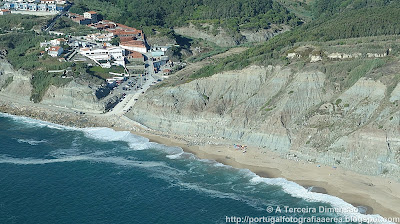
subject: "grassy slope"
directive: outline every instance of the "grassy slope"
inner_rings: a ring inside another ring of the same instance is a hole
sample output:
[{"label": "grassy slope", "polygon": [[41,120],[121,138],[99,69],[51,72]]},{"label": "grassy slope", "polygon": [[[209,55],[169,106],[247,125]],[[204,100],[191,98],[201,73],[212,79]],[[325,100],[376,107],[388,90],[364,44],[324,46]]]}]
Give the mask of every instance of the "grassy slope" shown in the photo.
[{"label": "grassy slope", "polygon": [[372,8],[368,7],[354,10],[350,10],[336,14],[330,17],[317,19],[296,29],[282,34],[275,37],[263,44],[256,46],[241,54],[228,57],[217,62],[211,65],[206,66],[191,76],[192,79],[206,77],[225,70],[241,69],[253,63],[268,64],[273,63],[279,60],[283,63],[285,55],[281,51],[297,43],[307,41],[323,42],[347,38],[362,37],[385,35],[396,35],[400,34],[400,8],[400,4],[390,4],[386,6]]}]

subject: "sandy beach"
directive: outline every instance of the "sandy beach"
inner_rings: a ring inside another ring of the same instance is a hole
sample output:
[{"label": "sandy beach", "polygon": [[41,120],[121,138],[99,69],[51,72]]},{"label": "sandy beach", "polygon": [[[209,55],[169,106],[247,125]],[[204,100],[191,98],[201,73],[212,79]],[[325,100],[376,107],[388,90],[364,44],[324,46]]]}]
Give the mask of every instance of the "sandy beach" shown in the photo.
[{"label": "sandy beach", "polygon": [[338,168],[296,160],[296,158],[288,159],[282,158],[275,152],[255,147],[248,146],[245,154],[242,150],[235,149],[233,142],[212,140],[208,141],[203,138],[200,142],[198,137],[180,136],[164,133],[149,129],[123,116],[80,115],[72,112],[61,111],[38,106],[3,103],[0,100],[0,111],[20,116],[24,116],[69,126],[82,127],[108,127],[118,131],[129,131],[134,134],[142,136],[147,138],[151,141],[170,146],[177,146],[182,148],[186,152],[191,153],[202,159],[207,159],[214,160],[233,167],[243,169],[248,169],[262,177],[275,178],[281,177],[307,187],[313,186],[317,192],[326,193],[340,198],[347,202],[356,206],[360,205],[369,208],[367,213],[374,214],[378,214],[386,218],[400,218],[400,183],[383,177],[363,175],[350,171]]},{"label": "sandy beach", "polygon": [[133,134],[140,135],[158,143],[171,146],[179,146],[185,151],[193,154],[202,159],[206,159],[215,160],[226,165],[242,169],[248,169],[262,177],[275,178],[284,178],[288,180],[293,181],[303,186],[312,186],[317,187],[329,194],[338,197],[355,206],[363,206],[369,209],[367,213],[378,214],[385,218],[400,217],[400,183],[381,177],[376,177],[364,175],[338,168],[299,161],[284,159],[274,152],[268,151],[253,147],[248,147],[245,153],[234,148],[233,144],[219,145],[189,146],[185,141],[179,140],[177,136],[173,137],[168,137],[160,136],[155,134],[132,131]]}]

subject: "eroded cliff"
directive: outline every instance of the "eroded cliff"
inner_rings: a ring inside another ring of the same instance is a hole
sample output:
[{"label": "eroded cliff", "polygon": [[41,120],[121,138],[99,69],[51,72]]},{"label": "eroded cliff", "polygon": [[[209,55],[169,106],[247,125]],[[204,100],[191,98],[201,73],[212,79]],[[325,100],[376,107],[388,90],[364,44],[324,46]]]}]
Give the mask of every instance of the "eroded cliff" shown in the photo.
[{"label": "eroded cliff", "polygon": [[212,138],[228,139],[238,143],[259,146],[261,150],[272,150],[280,152],[284,156],[298,157],[308,161],[344,167],[362,173],[380,175],[400,176],[399,162],[400,148],[399,129],[400,115],[398,111],[398,101],[400,97],[400,86],[396,83],[397,77],[394,67],[384,69],[388,74],[374,73],[361,78],[348,88],[340,88],[338,83],[332,82],[326,74],[311,66],[298,70],[290,67],[270,66],[266,67],[252,66],[243,70],[226,72],[200,79],[176,86],[154,88],[146,93],[136,104],[133,109],[127,116],[153,129],[184,135]]}]

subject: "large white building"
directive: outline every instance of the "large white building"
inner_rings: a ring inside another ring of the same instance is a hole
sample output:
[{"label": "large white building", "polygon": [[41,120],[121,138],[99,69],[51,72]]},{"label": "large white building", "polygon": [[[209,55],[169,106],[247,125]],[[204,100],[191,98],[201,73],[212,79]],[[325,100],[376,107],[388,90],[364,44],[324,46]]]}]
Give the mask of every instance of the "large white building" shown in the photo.
[{"label": "large white building", "polygon": [[106,47],[104,48],[81,48],[79,52],[81,55],[85,56],[94,61],[98,64],[103,67],[109,67],[112,65],[108,62],[112,60],[114,65],[120,65],[125,67],[125,49],[118,47]]}]

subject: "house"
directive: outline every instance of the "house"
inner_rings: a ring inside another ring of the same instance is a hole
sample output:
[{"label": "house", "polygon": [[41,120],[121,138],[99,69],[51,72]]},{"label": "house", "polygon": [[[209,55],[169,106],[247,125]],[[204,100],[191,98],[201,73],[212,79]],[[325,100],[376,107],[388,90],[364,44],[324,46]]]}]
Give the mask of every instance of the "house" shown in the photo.
[{"label": "house", "polygon": [[17,9],[20,10],[27,10],[28,8],[28,4],[26,3],[20,3],[19,5],[18,3]]},{"label": "house", "polygon": [[49,11],[56,11],[57,9],[57,8],[56,4],[47,4],[48,10]]},{"label": "house", "polygon": [[91,23],[91,20],[83,17],[84,16],[82,16],[78,14],[73,13],[69,13],[69,18],[73,21],[79,23],[81,25],[86,25]]},{"label": "house", "polygon": [[1,10],[0,11],[0,15],[4,15],[11,14],[11,11],[8,9],[3,9]]},{"label": "house", "polygon": [[62,54],[63,52],[63,48],[59,46],[52,46],[54,47],[50,47],[48,51],[48,54],[53,57],[56,57]]},{"label": "house", "polygon": [[125,57],[129,60],[136,61],[142,61],[142,62],[144,61],[144,57],[141,53],[134,51],[130,51],[128,55]]},{"label": "house", "polygon": [[33,11],[37,11],[38,7],[37,4],[33,3],[29,3],[28,6],[28,10]]},{"label": "house", "polygon": [[48,7],[47,9],[47,4],[38,4],[37,10],[40,11],[47,11]]},{"label": "house", "polygon": [[6,4],[5,2],[3,7],[5,8],[3,9],[15,9],[16,5],[15,3],[6,2]]},{"label": "house", "polygon": [[98,21],[98,17],[97,13],[93,11],[88,11],[90,12],[85,12],[84,14],[84,18],[86,19],[90,19],[92,23],[96,23]]},{"label": "house", "polygon": [[58,38],[56,39],[50,41],[50,42],[52,46],[59,46],[64,44],[68,41],[63,38]]}]

